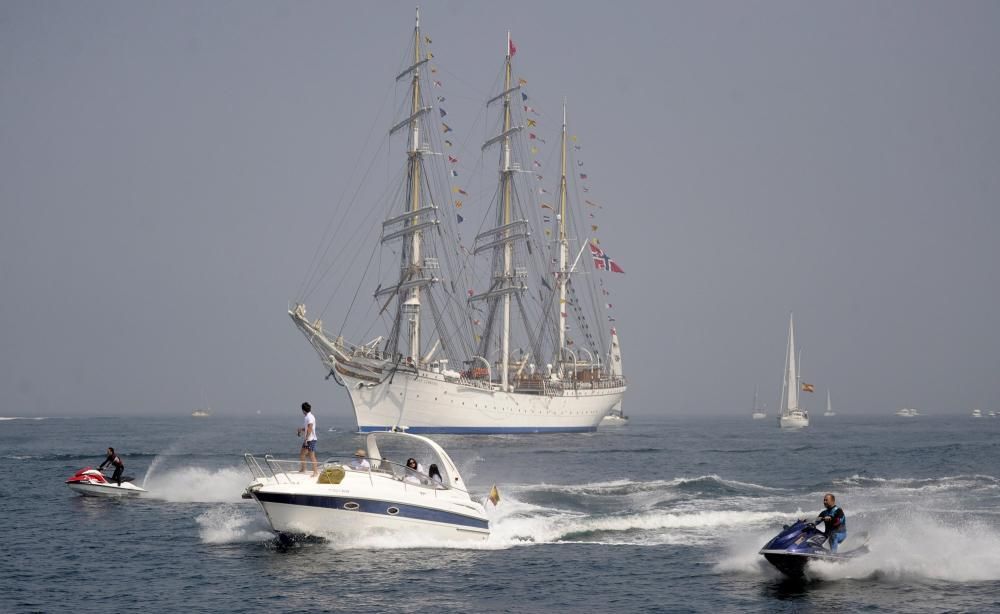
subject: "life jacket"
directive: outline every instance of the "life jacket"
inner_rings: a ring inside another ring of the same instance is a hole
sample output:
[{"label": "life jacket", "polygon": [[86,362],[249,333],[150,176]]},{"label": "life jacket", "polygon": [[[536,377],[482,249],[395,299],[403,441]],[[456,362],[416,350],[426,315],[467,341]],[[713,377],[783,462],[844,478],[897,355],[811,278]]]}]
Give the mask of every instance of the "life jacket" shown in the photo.
[{"label": "life jacket", "polygon": [[[828,516],[834,519],[830,523],[830,528],[836,533],[846,533],[847,531],[846,516],[840,508],[835,504],[830,510],[824,510],[823,515]],[[833,522],[837,519],[836,512],[841,511],[840,524],[838,527],[834,527]]]}]

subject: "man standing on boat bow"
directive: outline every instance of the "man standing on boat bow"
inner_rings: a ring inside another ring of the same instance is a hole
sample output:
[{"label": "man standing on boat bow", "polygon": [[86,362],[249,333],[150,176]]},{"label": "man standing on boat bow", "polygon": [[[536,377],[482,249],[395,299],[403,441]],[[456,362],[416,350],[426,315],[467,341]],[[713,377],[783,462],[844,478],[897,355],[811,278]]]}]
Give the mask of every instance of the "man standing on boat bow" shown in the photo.
[{"label": "man standing on boat bow", "polygon": [[305,473],[306,457],[309,456],[313,465],[313,476],[318,476],[318,462],[315,451],[318,438],[316,432],[316,421],[315,417],[311,412],[311,405],[307,402],[303,402],[301,408],[304,418],[303,427],[297,430],[297,434],[304,437],[300,452],[300,472]]}]

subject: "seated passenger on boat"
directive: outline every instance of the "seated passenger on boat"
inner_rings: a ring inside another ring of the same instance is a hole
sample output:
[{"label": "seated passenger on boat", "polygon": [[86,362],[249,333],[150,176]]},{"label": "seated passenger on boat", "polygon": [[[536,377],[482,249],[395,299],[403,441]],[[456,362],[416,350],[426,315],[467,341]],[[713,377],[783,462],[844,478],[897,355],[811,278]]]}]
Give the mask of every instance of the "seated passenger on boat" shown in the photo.
[{"label": "seated passenger on boat", "polygon": [[359,470],[366,470],[370,469],[370,464],[366,457],[366,452],[362,448],[355,451],[355,458],[352,460],[350,465],[352,469]]}]

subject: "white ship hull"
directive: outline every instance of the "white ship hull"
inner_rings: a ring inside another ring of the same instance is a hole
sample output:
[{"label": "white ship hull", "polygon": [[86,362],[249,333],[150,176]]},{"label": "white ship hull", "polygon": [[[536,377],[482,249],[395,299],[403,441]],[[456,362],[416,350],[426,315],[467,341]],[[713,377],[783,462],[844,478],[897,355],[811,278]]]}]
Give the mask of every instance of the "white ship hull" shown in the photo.
[{"label": "white ship hull", "polygon": [[411,372],[397,372],[391,379],[380,383],[353,376],[338,368],[338,373],[349,393],[360,432],[386,430],[398,426],[412,433],[459,433],[476,434],[562,432],[583,432],[596,431],[602,420],[623,397],[625,387],[587,388],[570,389],[554,396],[492,390],[488,388],[449,381],[441,374],[422,371],[419,376]]},{"label": "white ship hull", "polygon": [[779,417],[779,424],[781,428],[801,428],[808,427],[809,423],[808,416],[800,412],[793,412]]},{"label": "white ship hull", "polygon": [[767,414],[763,412],[754,412],[752,415],[752,419],[757,420],[767,419]]},{"label": "white ship hull", "polygon": [[[311,500],[329,503],[331,507],[322,507],[264,501],[259,502],[273,530],[280,534],[322,536],[337,542],[346,542],[372,536],[400,534],[419,535],[421,539],[437,541],[485,541],[489,536],[489,530],[485,528],[458,526],[452,523],[426,520],[377,513],[353,511],[332,507],[335,503],[340,503],[339,499],[312,496]],[[351,500],[384,510],[402,504],[392,501],[371,501],[352,496]],[[427,513],[435,513],[434,509],[427,509]]]}]

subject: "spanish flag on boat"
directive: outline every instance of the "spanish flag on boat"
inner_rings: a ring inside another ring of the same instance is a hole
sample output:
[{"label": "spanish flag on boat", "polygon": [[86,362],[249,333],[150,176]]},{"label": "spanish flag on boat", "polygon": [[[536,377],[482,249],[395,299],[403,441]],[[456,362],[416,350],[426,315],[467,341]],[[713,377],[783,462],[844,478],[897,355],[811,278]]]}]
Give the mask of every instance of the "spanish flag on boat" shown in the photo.
[{"label": "spanish flag on boat", "polygon": [[814,385],[807,383],[802,382],[802,391],[805,392],[814,393],[815,389]]}]

